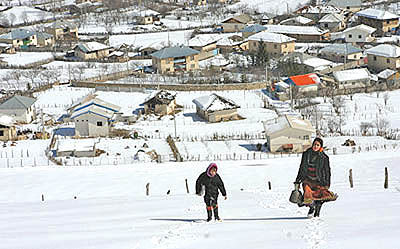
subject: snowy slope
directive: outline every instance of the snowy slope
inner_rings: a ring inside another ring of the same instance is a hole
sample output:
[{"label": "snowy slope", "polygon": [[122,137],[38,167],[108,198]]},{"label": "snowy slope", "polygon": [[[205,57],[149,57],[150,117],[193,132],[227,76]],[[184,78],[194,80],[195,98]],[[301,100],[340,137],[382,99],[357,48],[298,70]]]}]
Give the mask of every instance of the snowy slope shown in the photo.
[{"label": "snowy slope", "polygon": [[[333,248],[398,248],[397,238],[400,231],[399,222],[400,168],[396,167],[400,161],[396,153],[375,152],[350,155],[330,156],[332,168],[332,190],[338,193],[340,197],[336,202],[324,204],[320,218],[305,219],[307,210],[287,202],[296,175],[300,158],[280,158],[261,161],[234,161],[216,162],[227,189],[228,200],[219,200],[220,214],[225,222],[207,224],[199,221],[205,217],[205,206],[201,198],[194,195],[194,183],[198,175],[205,170],[206,163],[139,164],[125,167],[48,167],[1,169],[0,182],[0,247],[5,249],[82,248],[110,249],[133,248],[141,249],[168,248],[206,248],[210,247],[237,248]],[[389,168],[389,189],[383,189],[384,166]],[[355,188],[349,189],[348,171],[351,167],[353,171]],[[145,184],[150,182],[150,196],[145,195]],[[190,195],[185,192],[185,178],[189,181]],[[272,191],[267,188],[267,181],[272,182]],[[41,201],[42,193],[45,201]],[[166,194],[169,189],[171,194]]]}]

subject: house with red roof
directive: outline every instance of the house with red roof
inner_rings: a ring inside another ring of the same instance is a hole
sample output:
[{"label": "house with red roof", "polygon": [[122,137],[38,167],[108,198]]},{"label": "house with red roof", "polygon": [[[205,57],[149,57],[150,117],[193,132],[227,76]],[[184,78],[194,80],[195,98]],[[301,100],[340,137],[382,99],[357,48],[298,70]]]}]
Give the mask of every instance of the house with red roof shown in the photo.
[{"label": "house with red roof", "polygon": [[320,78],[314,73],[308,73],[310,74],[292,76],[283,81],[286,83],[290,86],[290,85],[295,87],[299,92],[317,91],[318,87],[320,83]]}]

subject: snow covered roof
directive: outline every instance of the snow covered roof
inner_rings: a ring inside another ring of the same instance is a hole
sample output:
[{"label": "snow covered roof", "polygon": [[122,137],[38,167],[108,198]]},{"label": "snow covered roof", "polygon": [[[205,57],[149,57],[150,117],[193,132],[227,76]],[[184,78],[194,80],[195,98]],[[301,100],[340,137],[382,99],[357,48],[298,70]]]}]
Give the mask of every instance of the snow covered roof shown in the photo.
[{"label": "snow covered roof", "polygon": [[378,78],[387,79],[394,74],[398,72],[397,71],[390,69],[386,69],[382,71],[377,75]]},{"label": "snow covered roof", "polygon": [[347,81],[359,80],[364,79],[368,79],[370,78],[370,74],[368,70],[365,68],[362,68],[358,69],[353,69],[341,71],[337,71],[333,72],[333,75],[336,81],[340,82]]},{"label": "snow covered roof", "polygon": [[283,43],[288,42],[295,41],[295,39],[282,34],[272,33],[267,31],[263,31],[248,37],[248,40],[259,41],[269,42],[274,43]]},{"label": "snow covered roof", "polygon": [[93,139],[58,139],[57,142],[57,151],[59,152],[78,151],[93,151],[95,147],[95,140]]},{"label": "snow covered roof", "polygon": [[140,46],[138,51],[142,51],[146,49],[148,49],[161,50],[164,46],[164,41],[158,41],[148,44]]},{"label": "snow covered roof", "polygon": [[71,119],[74,119],[82,115],[87,114],[92,114],[97,115],[103,117],[107,119],[112,119],[113,115],[114,117],[115,112],[105,108],[93,105],[89,105],[81,109],[74,110],[74,111],[71,116]]},{"label": "snow covered roof", "polygon": [[249,26],[248,26],[244,28],[244,29],[240,31],[243,32],[250,32],[255,33],[263,31],[267,29],[267,28],[259,24],[254,24]]},{"label": "snow covered roof", "polygon": [[344,17],[341,14],[337,13],[332,13],[328,14],[322,17],[318,22],[321,23],[335,23],[344,21]]},{"label": "snow covered roof", "polygon": [[59,29],[67,29],[65,28],[72,29],[76,29],[77,27],[78,26],[74,23],[68,21],[62,20],[56,20],[56,21],[50,24],[45,26],[46,28]]},{"label": "snow covered roof", "polygon": [[160,13],[156,11],[149,9],[145,10],[143,10],[139,12],[135,13],[136,14],[139,16],[144,17],[151,16],[155,16],[160,15]]},{"label": "snow covered roof", "polygon": [[298,16],[294,17],[284,20],[279,24],[283,25],[288,22],[294,21],[301,24],[307,24],[312,22],[313,20],[306,17],[301,16]]},{"label": "snow covered roof", "polygon": [[339,8],[354,7],[360,7],[362,5],[362,1],[360,0],[332,0],[328,2],[328,5],[334,6]]},{"label": "snow covered roof", "polygon": [[27,109],[31,107],[36,101],[36,99],[34,98],[24,96],[14,95],[14,96],[7,100],[1,104],[0,105],[0,109]]},{"label": "snow covered roof", "polygon": [[48,33],[42,32],[35,32],[37,38],[40,39],[48,39],[53,37],[53,35]]},{"label": "snow covered roof", "polygon": [[324,34],[328,32],[328,30],[322,30],[319,28],[315,26],[304,26],[284,25],[265,25],[266,28],[267,26],[267,31],[275,33],[288,34],[295,34],[314,35],[320,35]]},{"label": "snow covered roof", "polygon": [[19,24],[23,24],[27,22],[31,22],[38,21],[51,18],[53,17],[53,14],[49,12],[26,6],[14,6],[9,9],[5,10],[1,12],[2,16],[2,18],[9,21],[11,25],[10,26]]},{"label": "snow covered roof", "polygon": [[171,58],[180,57],[184,57],[192,55],[199,54],[200,52],[191,48],[183,46],[178,46],[174,47],[171,47],[165,48],[159,51],[153,53],[150,55],[159,59]]},{"label": "snow covered roof", "polygon": [[24,39],[28,37],[33,36],[35,33],[32,31],[25,29],[14,29],[16,30],[12,30],[12,31],[5,34],[0,35],[0,39],[14,40],[17,39]]},{"label": "snow covered roof", "polygon": [[286,129],[289,128],[308,131],[312,133],[312,132],[316,132],[309,120],[299,118],[299,117],[291,115],[284,115],[278,117],[272,122],[264,122],[264,128],[267,135],[270,136],[275,133]]},{"label": "snow covered roof", "polygon": [[225,59],[223,55],[221,54],[219,54],[215,56],[208,59],[203,60],[199,62],[199,66],[203,67],[212,66],[221,67],[229,65],[229,60]]},{"label": "snow covered roof", "polygon": [[81,50],[86,53],[93,52],[101,50],[110,49],[110,47],[104,44],[97,42],[88,42],[86,43],[81,43],[75,46],[75,48],[77,47]]},{"label": "snow covered roof", "polygon": [[346,44],[330,44],[319,51],[321,53],[333,53],[339,55],[343,55],[348,54],[359,53],[363,51],[361,49],[350,44],[344,43]]},{"label": "snow covered roof", "polygon": [[8,127],[13,125],[14,121],[14,120],[11,116],[5,115],[1,115],[0,118],[0,125],[7,126],[8,126]]},{"label": "snow covered roof", "polygon": [[246,24],[251,22],[252,20],[252,19],[249,15],[245,14],[239,14],[241,15],[232,16],[225,19],[220,23],[224,23],[227,22],[229,20],[233,19],[239,22],[240,23]]},{"label": "snow covered roof", "polygon": [[376,28],[374,28],[364,24],[359,24],[361,25],[358,25],[354,27],[348,28],[342,32],[345,33],[350,32],[354,30],[361,30],[366,32],[367,33],[371,34],[376,31]]},{"label": "snow covered roof", "polygon": [[309,5],[301,10],[301,13],[319,14],[334,13],[338,13],[342,11],[338,8],[333,6],[321,6],[323,5],[311,6]]},{"label": "snow covered roof", "polygon": [[366,50],[366,53],[369,54],[386,57],[395,58],[400,57],[400,47],[399,47],[395,45],[385,44],[381,44],[379,45],[374,47]]},{"label": "snow covered roof", "polygon": [[160,104],[168,104],[175,99],[176,95],[164,90],[159,90],[161,91],[153,91],[145,100],[143,104],[146,104],[152,101],[155,101]]},{"label": "snow covered roof", "polygon": [[192,47],[200,47],[208,45],[214,43],[223,38],[223,36],[218,34],[201,34],[197,35],[188,41],[188,45]]},{"label": "snow covered roof", "polygon": [[316,57],[314,57],[310,58],[304,59],[303,64],[313,67],[316,71],[322,70],[330,66],[334,66],[336,63],[333,62],[328,60]]},{"label": "snow covered roof", "polygon": [[125,53],[121,51],[115,51],[111,53],[108,55],[108,57],[117,56],[119,57],[124,55]]},{"label": "snow covered roof", "polygon": [[91,99],[82,103],[74,108],[74,112],[84,109],[91,106],[95,106],[114,112],[120,112],[118,111],[122,108],[118,106],[105,101],[100,99],[96,97],[96,98]]},{"label": "snow covered roof", "polygon": [[358,16],[362,16],[368,18],[380,20],[397,19],[400,17],[396,15],[387,11],[376,9],[370,8],[357,12],[356,15]]},{"label": "snow covered roof", "polygon": [[235,103],[231,100],[213,93],[213,94],[206,96],[202,96],[193,100],[192,102],[198,107],[204,111],[211,112],[224,110],[235,109],[236,109],[241,107]]},{"label": "snow covered roof", "polygon": [[240,40],[235,40],[233,37],[229,36],[230,37],[225,37],[221,39],[217,42],[217,46],[235,46],[240,44],[244,42],[241,38]]}]

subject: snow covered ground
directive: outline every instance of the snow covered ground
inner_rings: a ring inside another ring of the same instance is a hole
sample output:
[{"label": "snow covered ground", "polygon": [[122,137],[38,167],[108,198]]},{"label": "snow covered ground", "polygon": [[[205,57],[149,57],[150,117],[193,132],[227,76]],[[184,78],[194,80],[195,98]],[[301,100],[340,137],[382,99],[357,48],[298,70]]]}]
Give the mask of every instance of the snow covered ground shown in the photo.
[{"label": "snow covered ground", "polygon": [[[375,152],[352,155],[330,156],[332,171],[332,182],[331,189],[340,195],[336,202],[324,204],[320,218],[306,219],[307,208],[299,208],[288,201],[293,182],[296,176],[300,158],[279,158],[260,161],[230,161],[218,162],[219,172],[227,187],[228,200],[219,200],[220,214],[224,223],[203,223],[206,213],[202,198],[194,195],[194,184],[198,175],[205,170],[207,162],[172,163],[162,164],[138,164],[126,166],[98,167],[33,167],[1,169],[0,194],[0,241],[0,248],[11,249],[73,248],[78,249],[109,249],[134,248],[138,249],[219,247],[228,248],[305,248],[309,249],[368,248],[398,248],[397,238],[400,231],[399,201],[400,181],[399,158],[396,153]],[[384,166],[389,168],[389,189],[383,189]],[[348,173],[353,168],[354,188],[349,188]],[[150,196],[145,195],[146,183],[150,183]],[[188,179],[190,194],[186,194],[185,179]],[[272,190],[268,190],[267,181],[271,182]]]}]

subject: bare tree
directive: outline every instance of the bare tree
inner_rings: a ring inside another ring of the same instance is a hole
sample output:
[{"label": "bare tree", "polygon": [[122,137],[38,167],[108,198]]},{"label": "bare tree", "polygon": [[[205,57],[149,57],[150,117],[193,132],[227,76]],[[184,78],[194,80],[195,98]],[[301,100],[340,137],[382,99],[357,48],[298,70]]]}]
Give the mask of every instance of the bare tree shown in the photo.
[{"label": "bare tree", "polygon": [[385,107],[387,104],[389,99],[389,95],[386,91],[383,95],[384,103]]},{"label": "bare tree", "polygon": [[377,130],[377,135],[380,136],[385,136],[388,130],[389,126],[389,121],[384,118],[379,117],[379,115],[378,114],[375,122],[375,126]]},{"label": "bare tree", "polygon": [[369,122],[361,122],[360,127],[360,129],[362,136],[366,136],[368,133],[368,132],[372,127],[373,129],[373,124]]}]

